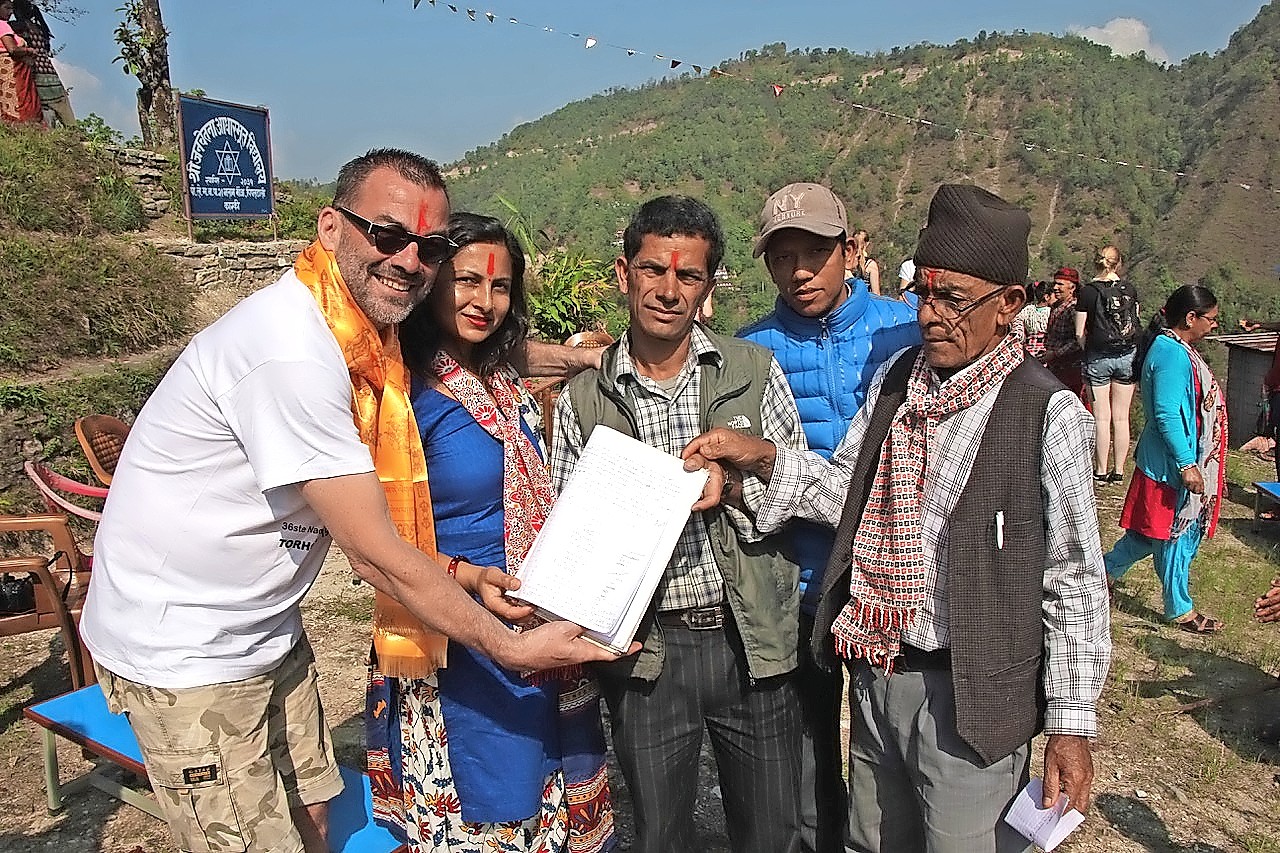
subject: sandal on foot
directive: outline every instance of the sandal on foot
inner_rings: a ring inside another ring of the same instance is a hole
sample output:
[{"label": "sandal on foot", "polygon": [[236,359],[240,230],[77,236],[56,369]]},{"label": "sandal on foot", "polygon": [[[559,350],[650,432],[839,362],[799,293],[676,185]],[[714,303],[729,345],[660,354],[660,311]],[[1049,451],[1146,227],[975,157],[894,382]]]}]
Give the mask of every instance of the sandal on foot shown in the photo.
[{"label": "sandal on foot", "polygon": [[1180,629],[1192,633],[1206,635],[1219,633],[1226,625],[1222,621],[1206,615],[1197,611],[1193,611],[1190,617],[1175,621],[1175,625]]},{"label": "sandal on foot", "polygon": [[1094,473],[1093,478],[1094,482],[1098,484],[1106,484],[1109,480],[1107,474]]},{"label": "sandal on foot", "polygon": [[1105,476],[1108,483],[1119,483],[1123,481],[1124,475],[1119,472],[1113,472]]}]

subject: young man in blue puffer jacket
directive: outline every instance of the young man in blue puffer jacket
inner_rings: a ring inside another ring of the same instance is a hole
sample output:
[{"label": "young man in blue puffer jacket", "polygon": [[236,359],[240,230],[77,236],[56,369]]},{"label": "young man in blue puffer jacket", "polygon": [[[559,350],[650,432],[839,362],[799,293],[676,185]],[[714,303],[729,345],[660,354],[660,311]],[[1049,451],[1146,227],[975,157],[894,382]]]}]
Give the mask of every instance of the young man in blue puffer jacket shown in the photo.
[{"label": "young man in blue puffer jacket", "polygon": [[[810,449],[830,458],[863,402],[875,370],[898,350],[921,343],[915,310],[901,301],[872,295],[862,279],[843,277],[854,250],[843,203],[830,189],[814,183],[792,183],[772,194],[763,208],[753,254],[763,258],[780,295],[773,312],[738,335],[773,350],[793,392]],[[843,680],[841,671],[824,672],[815,665],[808,650],[818,592],[832,542],[832,531],[804,522],[794,522],[795,553],[801,568],[801,602],[799,691],[804,707],[804,772],[801,808],[803,848],[811,853],[837,853],[844,850],[845,825],[848,812],[839,725]]]}]

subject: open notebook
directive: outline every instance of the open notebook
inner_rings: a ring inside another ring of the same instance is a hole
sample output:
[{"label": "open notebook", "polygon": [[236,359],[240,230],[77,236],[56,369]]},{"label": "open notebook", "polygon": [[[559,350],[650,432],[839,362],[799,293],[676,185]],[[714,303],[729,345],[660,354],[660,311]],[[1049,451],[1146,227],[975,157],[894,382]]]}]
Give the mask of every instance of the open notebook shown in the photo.
[{"label": "open notebook", "polygon": [[685,472],[682,460],[604,426],[595,427],[570,478],[516,575],[522,581],[517,597],[535,606],[544,618],[570,620],[588,629],[584,636],[620,654],[629,647],[707,478],[707,471]]}]

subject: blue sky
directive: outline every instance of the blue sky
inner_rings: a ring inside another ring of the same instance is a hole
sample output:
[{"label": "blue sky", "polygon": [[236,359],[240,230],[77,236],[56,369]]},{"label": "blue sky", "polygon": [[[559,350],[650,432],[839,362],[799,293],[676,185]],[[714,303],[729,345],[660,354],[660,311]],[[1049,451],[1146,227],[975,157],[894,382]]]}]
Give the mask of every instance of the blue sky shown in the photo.
[{"label": "blue sky", "polygon": [[[670,73],[669,59],[709,66],[767,43],[785,42],[789,48],[842,47],[861,54],[924,41],[945,44],[983,31],[1077,32],[1126,53],[1145,48],[1149,57],[1176,63],[1192,53],[1223,50],[1232,32],[1258,15],[1260,0],[1219,0],[1211,4],[1142,0],[967,0],[714,0],[505,0],[458,2],[456,14],[442,0],[413,9],[411,0],[162,0],[175,87],[203,89],[209,97],[270,107],[275,172],[279,177],[332,179],[340,164],[369,148],[386,145],[406,147],[447,162],[569,102],[617,86],[632,86]],[[119,18],[113,0],[79,0],[89,11],[72,22],[51,21],[60,66],[79,117],[94,111],[127,135],[138,133],[133,83],[112,60],[118,51],[112,37]],[[475,23],[464,11],[476,9]],[[588,36],[599,42],[588,50]]]}]

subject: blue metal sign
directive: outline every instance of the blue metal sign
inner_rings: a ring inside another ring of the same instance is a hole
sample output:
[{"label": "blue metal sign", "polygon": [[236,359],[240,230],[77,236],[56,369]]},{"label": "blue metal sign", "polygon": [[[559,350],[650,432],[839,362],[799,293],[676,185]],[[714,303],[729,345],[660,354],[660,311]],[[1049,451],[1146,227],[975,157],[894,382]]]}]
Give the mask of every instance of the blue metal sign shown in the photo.
[{"label": "blue metal sign", "polygon": [[270,218],[274,213],[268,115],[267,109],[180,95],[179,106],[182,170],[188,214],[190,218]]}]

